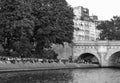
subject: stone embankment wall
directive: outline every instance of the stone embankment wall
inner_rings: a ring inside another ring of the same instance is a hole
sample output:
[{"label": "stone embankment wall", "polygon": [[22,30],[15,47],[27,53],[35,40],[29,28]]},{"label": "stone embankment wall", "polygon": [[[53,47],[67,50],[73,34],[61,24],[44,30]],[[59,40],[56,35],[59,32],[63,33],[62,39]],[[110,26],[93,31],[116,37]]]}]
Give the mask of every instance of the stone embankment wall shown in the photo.
[{"label": "stone embankment wall", "polygon": [[73,51],[72,46],[70,44],[66,43],[63,45],[65,46],[61,45],[53,45],[53,49],[57,54],[58,52],[59,57],[58,55],[58,59],[64,58],[67,59],[74,54],[72,53]]},{"label": "stone embankment wall", "polygon": [[26,62],[28,63],[17,62],[13,64],[14,63],[1,63],[0,61],[0,72],[15,71],[21,71],[36,70],[41,70],[56,69],[64,69],[68,68],[66,69],[70,68],[68,69],[73,68],[83,68],[90,67],[88,68],[93,67],[98,67],[98,65],[94,64],[84,64],[70,63],[62,64],[64,63],[54,63],[56,62],[52,63],[43,63],[39,62],[35,63]]}]

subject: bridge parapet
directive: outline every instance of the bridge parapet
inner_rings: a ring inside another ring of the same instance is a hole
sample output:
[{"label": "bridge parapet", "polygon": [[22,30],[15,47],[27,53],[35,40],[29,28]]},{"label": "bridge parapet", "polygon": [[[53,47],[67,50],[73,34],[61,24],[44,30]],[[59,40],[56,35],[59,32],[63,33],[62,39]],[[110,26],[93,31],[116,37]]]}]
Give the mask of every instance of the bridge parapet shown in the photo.
[{"label": "bridge parapet", "polygon": [[120,46],[120,41],[78,41],[80,42],[76,42],[75,41],[74,46],[80,46],[85,45],[86,46],[87,45],[92,46],[96,45],[101,46],[109,46],[107,45],[116,46]]}]

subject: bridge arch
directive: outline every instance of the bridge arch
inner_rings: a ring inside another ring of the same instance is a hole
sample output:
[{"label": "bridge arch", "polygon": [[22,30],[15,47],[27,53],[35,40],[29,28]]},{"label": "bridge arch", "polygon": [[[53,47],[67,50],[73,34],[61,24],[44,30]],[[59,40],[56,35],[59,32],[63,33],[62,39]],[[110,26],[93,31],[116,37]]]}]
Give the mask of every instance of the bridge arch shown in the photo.
[{"label": "bridge arch", "polygon": [[114,53],[109,57],[108,62],[109,66],[118,66],[119,65],[120,67],[120,51],[118,51]]},{"label": "bridge arch", "polygon": [[92,53],[84,53],[80,54],[80,55],[77,59],[78,62],[84,62],[82,61],[90,63],[95,63],[100,64],[100,60],[98,56],[97,56]]},{"label": "bridge arch", "polygon": [[107,53],[106,60],[110,60],[108,59],[114,54],[120,51],[120,48],[116,48],[118,49],[110,49]]}]

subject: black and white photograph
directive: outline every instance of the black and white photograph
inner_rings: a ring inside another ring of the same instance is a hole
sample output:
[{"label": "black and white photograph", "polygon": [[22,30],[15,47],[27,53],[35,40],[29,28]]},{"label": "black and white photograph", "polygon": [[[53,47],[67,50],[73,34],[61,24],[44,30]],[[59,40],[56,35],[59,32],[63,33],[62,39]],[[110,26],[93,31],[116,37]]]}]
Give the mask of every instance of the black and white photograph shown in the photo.
[{"label": "black and white photograph", "polygon": [[0,0],[0,83],[120,83],[120,7],[119,0]]}]

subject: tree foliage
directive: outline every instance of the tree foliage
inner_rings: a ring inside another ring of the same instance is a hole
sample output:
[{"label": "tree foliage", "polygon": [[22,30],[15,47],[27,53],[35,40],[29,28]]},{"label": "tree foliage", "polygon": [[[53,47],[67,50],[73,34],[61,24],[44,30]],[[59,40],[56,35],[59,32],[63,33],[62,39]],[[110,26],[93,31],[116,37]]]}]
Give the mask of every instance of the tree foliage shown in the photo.
[{"label": "tree foliage", "polygon": [[13,52],[11,53],[16,53],[20,56],[29,56],[34,54],[32,53],[37,53],[41,54],[46,48],[50,48],[52,44],[62,44],[65,42],[71,43],[72,42],[73,34],[73,9],[69,6],[65,0],[0,0],[0,42],[5,50],[3,51],[8,51],[8,53]]},{"label": "tree foliage", "polygon": [[116,16],[114,16],[111,20],[101,21],[101,23],[97,26],[97,30],[98,29],[101,31],[100,36],[100,40],[120,40],[120,17]]}]

